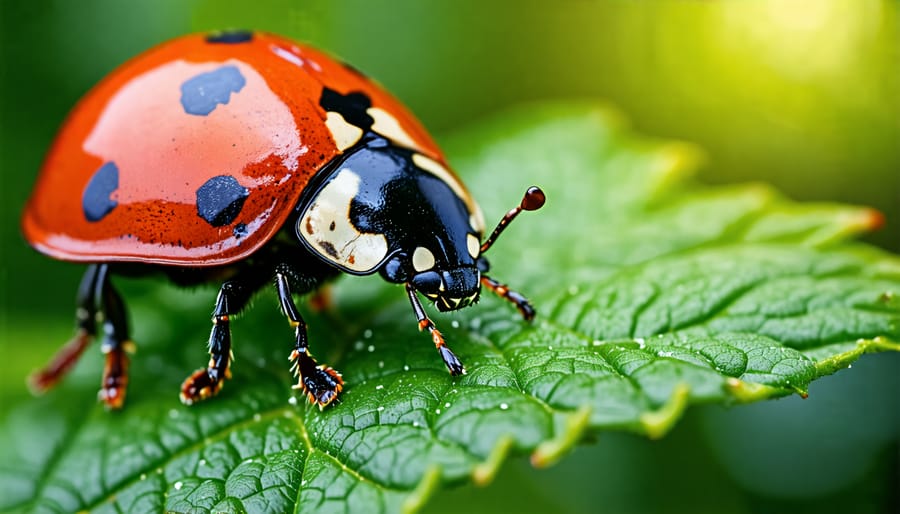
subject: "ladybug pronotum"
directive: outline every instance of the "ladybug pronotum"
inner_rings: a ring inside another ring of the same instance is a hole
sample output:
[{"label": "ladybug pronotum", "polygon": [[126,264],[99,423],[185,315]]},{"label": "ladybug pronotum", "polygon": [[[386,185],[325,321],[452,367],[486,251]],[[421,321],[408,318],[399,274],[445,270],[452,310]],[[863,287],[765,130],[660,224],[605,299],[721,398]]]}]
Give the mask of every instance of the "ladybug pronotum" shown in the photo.
[{"label": "ladybug pronotum", "polygon": [[309,348],[306,325],[292,296],[312,292],[342,272],[354,275],[380,274],[388,282],[404,285],[421,331],[426,329],[451,375],[465,374],[465,369],[426,314],[417,295],[422,294],[444,312],[475,304],[483,286],[514,304],[527,321],[535,312],[524,297],[485,275],[489,266],[484,254],[518,212],[540,208],[545,197],[538,187],[528,189],[520,206],[508,212],[487,239],[481,211],[427,132],[399,102],[355,69],[309,47],[273,35],[240,31],[188,36],[167,42],[129,61],[97,85],[79,102],[61,129],[47,157],[23,217],[23,233],[33,247],[52,258],[89,264],[77,293],[77,333],[45,368],[30,377],[33,388],[42,392],[58,382],[100,330],[106,360],[99,397],[110,408],[121,408],[125,397],[130,343],[125,304],[110,280],[112,275],[141,275],[162,272],[178,285],[221,282],[213,312],[208,365],[185,379],[179,396],[186,405],[215,395],[231,374],[232,346],[230,320],[258,290],[273,280],[282,310],[295,334],[291,358],[298,385],[313,403],[323,407],[336,400],[344,385],[340,373],[314,360]]}]

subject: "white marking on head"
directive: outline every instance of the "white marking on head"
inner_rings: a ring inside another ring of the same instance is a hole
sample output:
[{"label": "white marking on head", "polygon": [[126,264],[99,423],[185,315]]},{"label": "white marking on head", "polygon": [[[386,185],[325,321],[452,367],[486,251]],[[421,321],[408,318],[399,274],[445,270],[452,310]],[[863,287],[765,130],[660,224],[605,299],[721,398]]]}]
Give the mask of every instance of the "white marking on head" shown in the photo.
[{"label": "white marking on head", "polygon": [[419,148],[406,131],[401,126],[396,118],[388,112],[378,107],[372,107],[367,109],[367,113],[373,118],[374,122],[372,126],[373,131],[389,139],[398,145],[413,149]]},{"label": "white marking on head", "polygon": [[467,248],[470,255],[474,258],[478,258],[480,251],[480,242],[478,238],[473,234],[469,233],[467,236]]},{"label": "white marking on head", "polygon": [[435,264],[435,258],[431,251],[423,247],[417,247],[414,252],[412,258],[412,264],[415,271],[422,272],[433,268]]},{"label": "white marking on head", "polygon": [[367,234],[359,232],[350,221],[350,204],[359,192],[360,176],[348,168],[344,168],[317,194],[301,217],[298,228],[298,233],[308,245],[326,260],[347,269],[361,273],[371,271],[387,257],[388,246],[384,234]]},{"label": "white marking on head", "polygon": [[470,224],[475,231],[480,234],[484,233],[485,227],[483,216],[480,208],[459,180],[446,168],[436,161],[422,154],[414,153],[412,159],[416,166],[430,173],[438,178],[450,187],[453,191],[465,204],[469,210],[470,218]]},{"label": "white marking on head", "polygon": [[363,133],[362,129],[347,122],[341,114],[329,110],[325,123],[339,151],[343,151],[355,144],[362,137]]}]

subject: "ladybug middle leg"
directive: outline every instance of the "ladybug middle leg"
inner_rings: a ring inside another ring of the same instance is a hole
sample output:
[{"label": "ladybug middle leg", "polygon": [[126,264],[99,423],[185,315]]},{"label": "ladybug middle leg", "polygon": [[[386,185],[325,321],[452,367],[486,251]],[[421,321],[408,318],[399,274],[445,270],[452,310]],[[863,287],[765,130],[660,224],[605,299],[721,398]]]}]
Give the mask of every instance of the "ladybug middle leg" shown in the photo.
[{"label": "ladybug middle leg", "polygon": [[238,279],[225,282],[221,287],[218,294],[212,317],[213,326],[210,333],[208,346],[210,357],[207,367],[198,369],[183,382],[180,394],[180,398],[183,403],[189,405],[197,401],[204,400],[217,394],[221,389],[225,380],[231,378],[230,364],[233,359],[230,325],[230,318],[240,312],[257,288]]},{"label": "ladybug middle leg", "polygon": [[336,399],[343,387],[343,381],[340,373],[328,366],[318,364],[314,357],[309,352],[308,343],[307,326],[295,304],[292,297],[289,276],[293,274],[287,269],[279,269],[275,275],[275,284],[282,311],[295,330],[295,344],[289,358],[292,363],[291,371],[298,377],[298,382],[293,389],[301,389],[307,396],[310,402],[323,408]]}]

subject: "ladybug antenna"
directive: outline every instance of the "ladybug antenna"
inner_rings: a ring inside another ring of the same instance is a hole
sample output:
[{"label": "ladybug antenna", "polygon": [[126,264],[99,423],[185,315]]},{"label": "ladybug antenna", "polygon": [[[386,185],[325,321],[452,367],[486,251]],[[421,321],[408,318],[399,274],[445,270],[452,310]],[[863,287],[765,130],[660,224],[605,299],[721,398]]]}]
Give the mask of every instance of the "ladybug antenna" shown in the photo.
[{"label": "ladybug antenna", "polygon": [[489,237],[481,246],[480,253],[484,253],[492,246],[499,236],[505,229],[518,215],[522,210],[533,211],[539,209],[545,204],[545,194],[538,186],[532,186],[527,189],[519,206],[516,207],[505,214]]}]

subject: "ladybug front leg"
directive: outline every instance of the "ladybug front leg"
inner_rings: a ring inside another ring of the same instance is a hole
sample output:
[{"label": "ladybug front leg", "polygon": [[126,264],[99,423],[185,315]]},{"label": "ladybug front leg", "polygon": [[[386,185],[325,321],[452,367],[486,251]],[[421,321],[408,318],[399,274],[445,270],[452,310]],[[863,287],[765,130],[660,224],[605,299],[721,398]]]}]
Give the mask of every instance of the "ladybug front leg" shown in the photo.
[{"label": "ladybug front leg", "polygon": [[276,288],[282,311],[295,330],[295,344],[289,358],[292,363],[291,371],[298,377],[298,383],[293,388],[302,390],[307,396],[310,402],[323,408],[336,399],[343,387],[342,377],[339,372],[325,365],[319,365],[309,351],[308,344],[307,326],[299,312],[292,298],[289,280],[286,274],[280,271],[275,274]]},{"label": "ladybug front leg", "polygon": [[212,318],[213,325],[209,339],[209,349],[210,359],[206,368],[202,368],[196,371],[183,382],[181,389],[180,398],[183,403],[189,405],[197,401],[204,400],[217,394],[221,389],[225,379],[231,378],[230,364],[233,359],[230,325],[230,318],[239,312],[248,301],[254,290],[239,281],[232,280],[223,284],[218,294]]},{"label": "ladybug front leg", "polygon": [[410,284],[406,284],[408,296],[418,321],[419,330],[422,331],[427,329],[431,336],[434,344],[451,375],[461,375],[466,374],[466,370],[461,362],[445,342],[441,333],[427,316],[424,309],[419,300],[415,288]]},{"label": "ladybug front leg", "polygon": [[520,313],[525,321],[532,321],[536,313],[529,301],[521,294],[515,291],[511,290],[505,285],[489,277],[482,275],[481,280],[481,284],[505,300],[513,303]]}]

